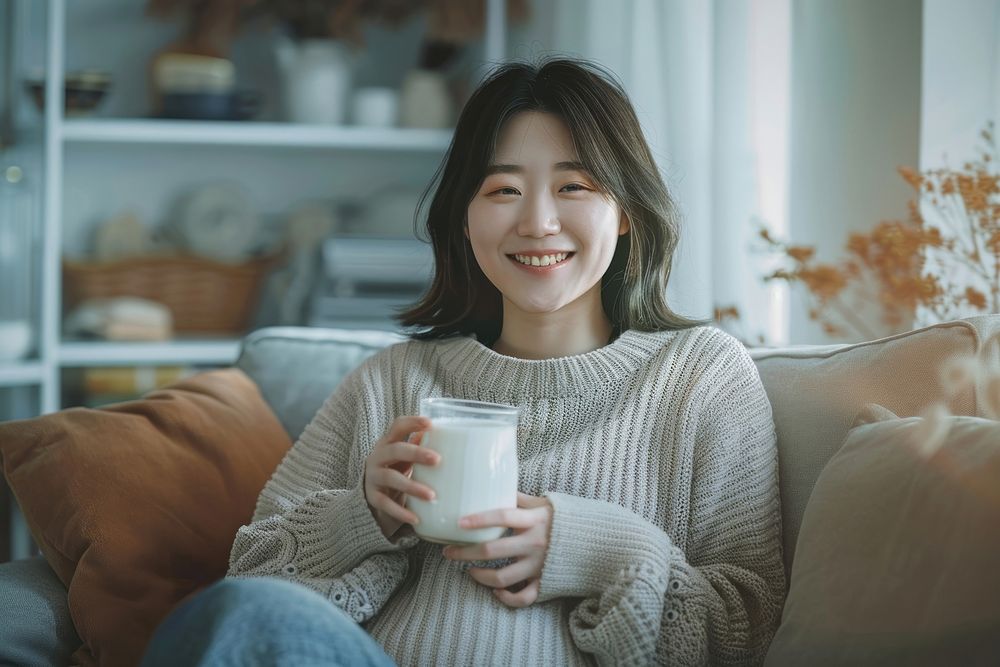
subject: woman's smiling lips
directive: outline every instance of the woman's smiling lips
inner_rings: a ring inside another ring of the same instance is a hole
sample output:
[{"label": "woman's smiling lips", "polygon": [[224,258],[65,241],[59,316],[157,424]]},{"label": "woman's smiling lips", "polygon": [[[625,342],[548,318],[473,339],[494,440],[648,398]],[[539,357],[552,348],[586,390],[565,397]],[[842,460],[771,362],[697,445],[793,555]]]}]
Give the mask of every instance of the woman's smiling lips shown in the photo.
[{"label": "woman's smiling lips", "polygon": [[559,268],[566,264],[576,253],[569,251],[545,250],[508,254],[507,256],[515,265],[524,270],[534,273],[542,273],[551,271]]}]

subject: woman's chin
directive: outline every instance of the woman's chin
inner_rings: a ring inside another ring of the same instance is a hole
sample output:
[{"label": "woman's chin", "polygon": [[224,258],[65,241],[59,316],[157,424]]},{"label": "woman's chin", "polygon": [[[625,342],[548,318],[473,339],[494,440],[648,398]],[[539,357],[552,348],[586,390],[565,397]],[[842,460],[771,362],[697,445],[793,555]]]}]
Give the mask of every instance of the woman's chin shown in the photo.
[{"label": "woman's chin", "polygon": [[553,291],[548,294],[520,294],[515,300],[504,296],[504,318],[520,315],[533,318],[550,316],[571,317],[578,322],[589,321],[590,317],[596,315],[603,315],[603,307],[600,295],[600,287],[597,285],[581,294],[572,293],[568,294],[564,291]]},{"label": "woman's chin", "polygon": [[554,315],[565,309],[572,302],[560,299],[558,300],[508,302],[508,306],[513,306],[514,311],[519,311],[522,315],[538,317],[539,316]]}]

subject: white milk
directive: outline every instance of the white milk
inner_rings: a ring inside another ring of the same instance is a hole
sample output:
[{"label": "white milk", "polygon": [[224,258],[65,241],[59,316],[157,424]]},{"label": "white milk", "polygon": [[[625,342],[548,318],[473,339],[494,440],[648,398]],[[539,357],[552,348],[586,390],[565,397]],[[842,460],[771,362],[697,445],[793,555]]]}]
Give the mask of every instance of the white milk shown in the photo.
[{"label": "white milk", "polygon": [[458,519],[467,515],[493,509],[517,507],[517,479],[516,425],[487,419],[437,418],[432,420],[432,427],[424,436],[422,445],[438,452],[442,458],[438,466],[414,465],[412,479],[435,490],[437,496],[433,502],[407,495],[407,505],[421,520],[413,529],[422,539],[442,543],[477,543],[499,538],[507,529],[503,527],[460,529],[457,524]]}]

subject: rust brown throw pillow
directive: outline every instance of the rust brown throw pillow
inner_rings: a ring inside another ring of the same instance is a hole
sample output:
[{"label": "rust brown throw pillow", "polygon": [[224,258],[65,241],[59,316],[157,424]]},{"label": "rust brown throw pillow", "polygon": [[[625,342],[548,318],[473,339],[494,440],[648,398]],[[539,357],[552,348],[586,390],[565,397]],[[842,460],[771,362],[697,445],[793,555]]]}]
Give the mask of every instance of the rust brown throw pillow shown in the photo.
[{"label": "rust brown throw pillow", "polygon": [[236,529],[250,521],[259,492],[290,446],[289,438],[251,379],[236,368],[203,373],[138,400],[97,409],[74,408],[32,419],[0,424],[0,448],[5,476],[21,507],[33,536],[53,569],[67,587],[70,612],[84,646],[74,656],[84,664],[123,666],[137,664],[158,623],[184,598],[225,575]]}]

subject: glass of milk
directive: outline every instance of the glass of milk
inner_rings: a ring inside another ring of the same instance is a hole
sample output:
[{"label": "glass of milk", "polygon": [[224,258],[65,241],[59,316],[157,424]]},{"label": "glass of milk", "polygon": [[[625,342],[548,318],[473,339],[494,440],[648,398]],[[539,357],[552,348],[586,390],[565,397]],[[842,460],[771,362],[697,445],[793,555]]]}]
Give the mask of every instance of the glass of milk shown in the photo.
[{"label": "glass of milk", "polygon": [[446,544],[472,544],[497,539],[505,533],[506,527],[471,529],[458,528],[458,519],[464,516],[493,509],[517,507],[518,478],[516,434],[519,408],[475,401],[444,398],[428,398],[421,401],[420,415],[430,418],[433,426],[424,434],[421,445],[440,453],[441,459],[437,466],[413,465],[412,479],[433,489],[437,497],[430,501],[407,495],[407,506],[421,519],[414,529],[417,535],[427,541]]}]

